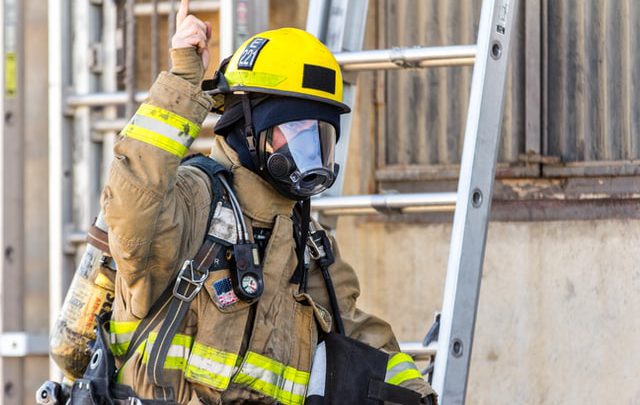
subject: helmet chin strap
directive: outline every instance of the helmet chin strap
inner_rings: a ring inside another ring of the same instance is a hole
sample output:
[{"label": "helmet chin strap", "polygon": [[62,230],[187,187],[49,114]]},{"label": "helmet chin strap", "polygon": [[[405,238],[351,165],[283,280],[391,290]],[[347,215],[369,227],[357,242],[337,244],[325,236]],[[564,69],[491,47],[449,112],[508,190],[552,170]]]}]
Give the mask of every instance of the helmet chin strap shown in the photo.
[{"label": "helmet chin strap", "polygon": [[251,103],[250,96],[246,93],[240,94],[243,109],[244,121],[245,122],[244,131],[245,142],[255,168],[256,173],[266,180],[281,194],[288,198],[296,200],[301,200],[301,198],[297,198],[289,194],[278,185],[270,176],[259,156],[258,143],[253,124]]},{"label": "helmet chin strap", "polygon": [[244,133],[247,146],[253,162],[258,171],[261,172],[265,169],[259,159],[257,148],[257,141],[253,125],[251,103],[250,96],[246,93],[241,93],[241,99],[245,124]]}]

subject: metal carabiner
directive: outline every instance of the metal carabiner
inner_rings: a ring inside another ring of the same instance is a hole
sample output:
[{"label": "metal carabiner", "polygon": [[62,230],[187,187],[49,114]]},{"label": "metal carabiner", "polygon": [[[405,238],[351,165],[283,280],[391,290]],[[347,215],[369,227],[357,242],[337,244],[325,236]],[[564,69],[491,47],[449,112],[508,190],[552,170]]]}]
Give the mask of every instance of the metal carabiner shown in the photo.
[{"label": "metal carabiner", "polygon": [[[189,302],[193,300],[202,287],[209,274],[208,268],[200,277],[196,278],[195,270],[193,266],[193,260],[186,260],[178,274],[173,290],[173,295],[177,298],[184,301]],[[180,292],[181,281],[186,283],[185,289],[185,293]],[[187,295],[185,295],[190,285],[193,285],[196,289]],[[186,275],[187,269],[191,274]]]},{"label": "metal carabiner", "polygon": [[313,233],[311,234],[310,234],[307,241],[307,245],[310,249],[309,250],[310,257],[314,260],[318,260],[326,255],[322,246],[318,246],[318,245],[313,237],[314,233]]}]

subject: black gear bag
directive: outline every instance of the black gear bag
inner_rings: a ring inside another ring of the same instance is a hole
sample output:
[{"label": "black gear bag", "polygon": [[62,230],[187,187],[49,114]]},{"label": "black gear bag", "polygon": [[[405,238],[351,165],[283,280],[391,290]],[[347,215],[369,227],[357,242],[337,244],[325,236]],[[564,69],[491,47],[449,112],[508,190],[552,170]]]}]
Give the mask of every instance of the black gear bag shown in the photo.
[{"label": "black gear bag", "polygon": [[82,378],[75,380],[71,390],[70,398],[68,403],[74,405],[110,405],[114,404],[110,391],[112,378],[115,371],[115,362],[112,354],[108,347],[107,332],[105,328],[108,321],[102,317],[96,317],[96,339],[89,364]]},{"label": "black gear bag", "polygon": [[[323,336],[326,356],[326,367],[324,381],[324,394],[315,392],[306,398],[305,405],[350,405],[354,404],[373,405],[381,405],[385,403],[392,403],[404,405],[410,405],[431,404],[431,397],[421,398],[421,394],[409,389],[384,382],[389,354],[346,336],[339,308],[335,290],[329,272],[329,268],[335,260],[329,239],[325,231],[314,229],[309,236],[307,245],[311,248],[311,255],[316,261],[319,266],[325,282],[331,305],[337,333],[328,333]],[[303,213],[303,220],[309,220],[308,214]]]}]

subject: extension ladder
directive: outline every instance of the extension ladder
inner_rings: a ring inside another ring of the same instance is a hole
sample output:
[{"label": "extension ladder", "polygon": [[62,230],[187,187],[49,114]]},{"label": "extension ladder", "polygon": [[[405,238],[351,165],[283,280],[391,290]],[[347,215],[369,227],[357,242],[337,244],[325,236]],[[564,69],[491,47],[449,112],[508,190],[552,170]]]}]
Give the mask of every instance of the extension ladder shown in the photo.
[{"label": "extension ladder", "polygon": [[[368,0],[310,0],[306,29],[324,42],[335,54],[343,69],[350,71],[410,67],[474,65],[457,194],[451,193],[432,193],[358,196],[342,197],[343,175],[339,176],[334,187],[312,203],[315,210],[399,209],[411,206],[446,206],[456,203],[442,310],[439,323],[431,327],[437,344],[432,382],[442,404],[464,404],[465,398],[482,269],[493,188],[504,99],[504,92],[507,64],[518,0],[483,0],[481,12],[477,45],[362,51]],[[345,168],[351,122],[350,115],[345,115],[342,122],[343,141],[337,147],[336,158]],[[344,103],[353,105],[356,87],[354,80],[344,82]],[[403,345],[403,350],[411,354],[420,353],[420,347]]]}]

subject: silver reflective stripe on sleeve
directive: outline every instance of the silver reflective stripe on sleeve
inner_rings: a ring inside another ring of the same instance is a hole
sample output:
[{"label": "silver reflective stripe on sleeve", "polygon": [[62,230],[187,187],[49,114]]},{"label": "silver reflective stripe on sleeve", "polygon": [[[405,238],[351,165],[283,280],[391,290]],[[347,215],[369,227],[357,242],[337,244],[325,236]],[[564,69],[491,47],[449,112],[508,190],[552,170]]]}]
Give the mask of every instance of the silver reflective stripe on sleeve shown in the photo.
[{"label": "silver reflective stripe on sleeve", "polygon": [[243,384],[286,405],[302,405],[304,402],[305,394],[309,380],[309,372],[301,371],[254,352],[248,352],[239,372],[234,378],[234,383]]},{"label": "silver reflective stripe on sleeve", "polygon": [[389,358],[386,371],[385,382],[394,385],[399,385],[404,382],[412,379],[423,378],[412,357],[404,353],[397,353]]},{"label": "silver reflective stripe on sleeve", "polygon": [[177,143],[181,144],[188,149],[195,139],[185,132],[184,131],[166,123],[149,117],[137,114],[132,117],[130,124],[150,130],[172,140]]},{"label": "silver reflective stripe on sleeve", "polygon": [[322,342],[317,346],[311,371],[309,384],[306,396],[308,397],[314,395],[324,397],[325,393],[326,373],[326,347],[325,342]]},{"label": "silver reflective stripe on sleeve", "polygon": [[226,389],[230,382],[238,357],[236,354],[226,352],[209,347],[196,342],[193,346],[187,367],[185,371],[185,377],[190,380],[201,383],[220,390]]}]

